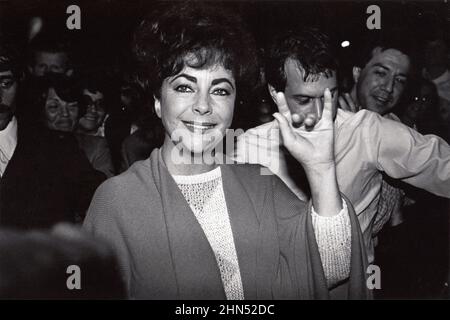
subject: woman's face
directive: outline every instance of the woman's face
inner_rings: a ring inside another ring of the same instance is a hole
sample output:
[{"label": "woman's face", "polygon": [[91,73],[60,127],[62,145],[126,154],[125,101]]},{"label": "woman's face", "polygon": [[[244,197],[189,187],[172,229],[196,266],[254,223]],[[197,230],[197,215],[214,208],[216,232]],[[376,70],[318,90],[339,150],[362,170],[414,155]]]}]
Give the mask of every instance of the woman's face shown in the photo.
[{"label": "woman's face", "polygon": [[155,111],[162,120],[166,133],[166,142],[177,143],[181,140],[183,149],[192,153],[199,153],[213,149],[224,135],[227,128],[231,125],[236,95],[236,85],[232,72],[220,65],[216,65],[207,69],[197,69],[186,66],[179,74],[165,79],[162,84],[160,100],[155,99]]},{"label": "woman's face", "polygon": [[53,88],[49,88],[48,95],[45,104],[45,114],[46,124],[47,128],[51,130],[64,131],[68,132],[73,131],[76,125],[78,117],[78,102],[68,102],[61,99],[57,94]]},{"label": "woman's face", "polygon": [[84,116],[80,118],[79,123],[80,128],[86,131],[96,131],[102,124],[104,120],[106,115],[106,111],[104,105],[104,97],[102,93],[98,91],[94,92],[84,89],[83,92],[83,97],[86,103],[86,112]]}]

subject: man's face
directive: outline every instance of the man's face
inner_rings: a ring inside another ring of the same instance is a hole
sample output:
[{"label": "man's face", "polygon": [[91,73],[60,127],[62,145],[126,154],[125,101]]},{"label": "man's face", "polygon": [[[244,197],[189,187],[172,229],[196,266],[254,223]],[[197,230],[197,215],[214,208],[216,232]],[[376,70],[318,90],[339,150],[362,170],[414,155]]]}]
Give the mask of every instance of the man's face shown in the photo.
[{"label": "man's face", "polygon": [[0,73],[0,131],[5,129],[9,123],[13,116],[15,112],[15,107],[17,87],[17,82],[11,71],[4,71]]},{"label": "man's face", "polygon": [[309,115],[313,115],[316,120],[316,122],[320,120],[324,106],[324,89],[329,88],[332,94],[333,111],[337,110],[336,109],[338,94],[336,74],[334,71],[328,78],[324,75],[313,75],[310,80],[307,78],[304,82],[304,72],[299,67],[296,61],[288,59],[285,64],[285,71],[287,80],[284,94],[291,113],[296,113],[305,118]]},{"label": "man's face", "polygon": [[408,74],[410,70],[410,60],[408,56],[395,49],[387,49],[383,51],[379,48],[375,48],[372,52],[372,58],[362,70],[358,68],[354,68],[354,79],[356,83],[356,95],[359,105],[363,108],[383,115],[390,112],[398,102],[404,90],[406,83]]},{"label": "man's face", "polygon": [[66,54],[62,52],[54,52],[56,53],[48,52],[36,52],[35,57],[34,65],[30,66],[30,73],[35,76],[39,77],[51,72],[53,73],[57,73],[69,75],[70,69],[68,69],[68,58]]}]

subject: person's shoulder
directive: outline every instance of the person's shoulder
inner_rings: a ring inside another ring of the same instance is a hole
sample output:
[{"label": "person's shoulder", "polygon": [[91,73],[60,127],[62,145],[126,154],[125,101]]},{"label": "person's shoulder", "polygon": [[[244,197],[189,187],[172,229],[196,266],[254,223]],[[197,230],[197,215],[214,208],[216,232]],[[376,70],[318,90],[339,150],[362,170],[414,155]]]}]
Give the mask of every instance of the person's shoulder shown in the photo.
[{"label": "person's shoulder", "polygon": [[115,194],[125,194],[130,192],[130,188],[136,188],[140,185],[145,183],[150,177],[150,167],[149,160],[148,159],[144,160],[135,162],[132,166],[125,171],[120,174],[110,178],[103,182],[99,188],[103,191],[111,192]]},{"label": "person's shoulder", "polygon": [[369,121],[373,119],[378,119],[383,117],[378,114],[378,113],[373,112],[366,109],[362,109],[355,113],[349,111],[343,110],[339,108],[337,112],[336,120],[339,122],[360,122]]},{"label": "person's shoulder", "polygon": [[374,127],[382,126],[388,124],[395,125],[402,124],[394,120],[385,118],[378,113],[363,109],[355,113],[339,109],[336,118],[337,127],[339,131],[346,130],[352,130],[353,133],[356,130],[373,130],[373,126]]}]

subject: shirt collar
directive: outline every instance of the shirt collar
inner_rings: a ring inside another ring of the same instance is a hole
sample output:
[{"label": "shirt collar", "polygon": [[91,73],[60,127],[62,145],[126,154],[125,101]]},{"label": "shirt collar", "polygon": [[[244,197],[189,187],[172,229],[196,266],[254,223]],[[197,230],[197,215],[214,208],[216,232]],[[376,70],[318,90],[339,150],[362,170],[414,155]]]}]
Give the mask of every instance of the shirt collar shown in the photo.
[{"label": "shirt collar", "polygon": [[8,161],[11,159],[17,145],[17,121],[15,117],[13,117],[6,128],[4,130],[0,131],[0,149],[5,156],[7,157]]}]

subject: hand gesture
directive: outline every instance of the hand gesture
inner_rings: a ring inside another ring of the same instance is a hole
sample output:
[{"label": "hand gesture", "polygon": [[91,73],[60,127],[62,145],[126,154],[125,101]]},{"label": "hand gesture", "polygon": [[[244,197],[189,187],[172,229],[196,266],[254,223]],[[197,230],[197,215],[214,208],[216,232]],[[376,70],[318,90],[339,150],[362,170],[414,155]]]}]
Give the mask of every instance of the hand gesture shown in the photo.
[{"label": "hand gesture", "polygon": [[323,169],[327,169],[335,166],[334,157],[334,129],[331,93],[329,89],[325,89],[324,96],[324,107],[322,117],[318,111],[319,118],[317,123],[315,115],[310,115],[302,116],[296,113],[292,114],[289,109],[284,94],[281,92],[276,93],[276,102],[279,112],[274,114],[281,132],[283,144],[291,154],[295,158],[302,164],[307,173],[312,170],[316,172]]}]

